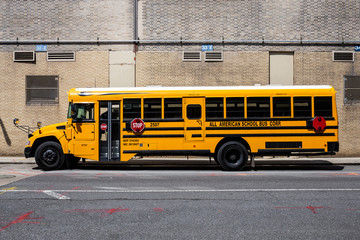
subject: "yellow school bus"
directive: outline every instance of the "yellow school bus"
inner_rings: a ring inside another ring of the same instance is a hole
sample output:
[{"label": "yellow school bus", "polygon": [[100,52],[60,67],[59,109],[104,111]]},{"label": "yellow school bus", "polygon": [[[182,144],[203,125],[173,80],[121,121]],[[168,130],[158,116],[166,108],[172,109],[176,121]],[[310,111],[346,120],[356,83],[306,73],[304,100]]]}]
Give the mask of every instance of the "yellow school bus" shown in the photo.
[{"label": "yellow school bus", "polygon": [[127,161],[136,156],[146,156],[195,155],[212,157],[225,170],[241,170],[250,159],[256,156],[335,154],[339,150],[338,135],[338,122],[334,88],[330,86],[235,86],[233,87],[154,87],[130,88],[76,88],[69,91],[69,106],[67,122],[51,125],[40,129],[31,134],[25,149],[25,157],[34,157],[39,167],[46,170],[58,169],[65,165],[70,166],[81,158],[106,162]]}]

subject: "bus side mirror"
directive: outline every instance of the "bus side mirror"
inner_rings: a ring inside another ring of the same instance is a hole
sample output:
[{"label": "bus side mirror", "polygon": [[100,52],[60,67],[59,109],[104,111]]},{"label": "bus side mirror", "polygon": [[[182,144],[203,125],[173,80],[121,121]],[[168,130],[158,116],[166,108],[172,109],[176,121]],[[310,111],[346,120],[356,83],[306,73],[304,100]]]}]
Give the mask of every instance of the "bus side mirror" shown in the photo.
[{"label": "bus side mirror", "polygon": [[76,104],[71,104],[71,109],[72,115],[71,113],[71,118],[76,121],[78,119],[76,118],[78,113],[78,109]]}]

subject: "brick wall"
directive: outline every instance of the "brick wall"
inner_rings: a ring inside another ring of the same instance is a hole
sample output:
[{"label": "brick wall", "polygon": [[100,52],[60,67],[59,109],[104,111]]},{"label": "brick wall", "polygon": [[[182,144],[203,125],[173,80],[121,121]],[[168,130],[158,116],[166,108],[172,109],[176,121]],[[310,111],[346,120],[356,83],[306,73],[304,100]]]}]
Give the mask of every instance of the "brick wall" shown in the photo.
[{"label": "brick wall", "polygon": [[[20,124],[36,127],[37,121],[41,121],[44,126],[55,123],[66,121],[68,102],[67,91],[76,87],[108,87],[108,52],[76,52],[76,62],[46,62],[46,53],[37,53],[36,60],[36,64],[32,63],[14,63],[12,53],[0,53],[0,81],[1,85],[0,92],[0,156],[9,155],[22,155],[27,139],[27,134],[22,132],[15,127],[12,122],[15,117],[20,118]],[[38,106],[40,105],[26,105],[25,98],[25,75],[59,75],[59,104]]]},{"label": "brick wall", "polygon": [[[58,38],[61,40],[95,40],[98,38],[102,40],[122,40],[133,39],[133,30],[134,0],[128,0],[59,0],[49,1],[45,0],[29,1],[21,0],[17,1],[9,0],[2,0],[0,3],[0,40],[35,40],[55,40]],[[131,50],[132,46],[112,45],[97,46],[93,45],[51,46],[50,50],[68,49],[75,50],[105,50],[109,49],[118,50]],[[13,51],[15,46],[9,45],[0,45],[0,50],[7,51]],[[34,46],[20,46],[15,49],[20,49],[34,49]]]},{"label": "brick wall", "polygon": [[[227,1],[215,0],[164,1],[160,0],[140,0],[140,10],[139,15],[142,26],[139,33],[140,39],[187,39],[246,39],[261,40],[262,38],[276,40],[323,40],[360,40],[360,27],[358,23],[360,8],[360,1],[356,0],[340,1],[325,1],[321,0],[305,1],[294,0],[278,1],[250,0],[231,0]],[[145,49],[156,49],[156,47],[163,49],[165,46],[149,46]],[[248,45],[241,48],[246,49]]]},{"label": "brick wall", "polygon": [[182,52],[173,52],[137,52],[136,79],[136,86],[162,85],[163,86],[223,86],[240,85],[269,84],[269,73],[268,52],[224,52],[224,62],[198,62],[182,62]]}]

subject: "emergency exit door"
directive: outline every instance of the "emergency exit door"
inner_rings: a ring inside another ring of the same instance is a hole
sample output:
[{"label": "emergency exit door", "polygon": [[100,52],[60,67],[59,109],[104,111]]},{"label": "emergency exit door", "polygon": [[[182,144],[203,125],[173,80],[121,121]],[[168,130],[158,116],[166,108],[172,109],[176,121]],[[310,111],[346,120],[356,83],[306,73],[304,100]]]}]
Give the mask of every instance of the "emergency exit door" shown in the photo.
[{"label": "emergency exit door", "polygon": [[120,105],[120,101],[101,101],[99,105],[100,109],[99,110],[99,134],[99,161],[120,161],[120,109],[121,111]]},{"label": "emergency exit door", "polygon": [[205,98],[203,97],[200,97],[196,98],[183,98],[184,103],[185,121],[185,141],[202,141],[204,140],[205,130]]}]

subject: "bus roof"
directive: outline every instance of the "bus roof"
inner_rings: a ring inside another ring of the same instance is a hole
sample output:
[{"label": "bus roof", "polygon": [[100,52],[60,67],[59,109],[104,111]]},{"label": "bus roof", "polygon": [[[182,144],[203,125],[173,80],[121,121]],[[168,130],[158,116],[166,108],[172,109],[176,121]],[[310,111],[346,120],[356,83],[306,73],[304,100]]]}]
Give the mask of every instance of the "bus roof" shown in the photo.
[{"label": "bus roof", "polygon": [[293,86],[273,85],[265,85],[261,86],[204,86],[198,87],[200,86],[190,87],[161,87],[157,86],[141,87],[126,87],[120,88],[116,87],[102,88],[78,88],[70,90],[70,92],[121,92],[144,91],[183,91],[190,90],[194,91],[199,90],[277,90],[283,90],[306,89],[332,89],[332,86],[328,85],[297,85]]}]

